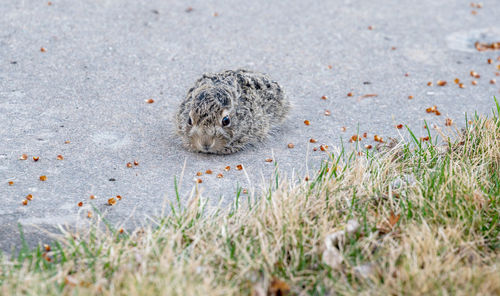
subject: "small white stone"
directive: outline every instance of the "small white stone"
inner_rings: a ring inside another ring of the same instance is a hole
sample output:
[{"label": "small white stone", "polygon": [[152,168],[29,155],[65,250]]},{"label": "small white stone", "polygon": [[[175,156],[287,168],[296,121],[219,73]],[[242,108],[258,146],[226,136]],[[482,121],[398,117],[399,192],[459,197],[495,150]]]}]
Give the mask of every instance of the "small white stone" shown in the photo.
[{"label": "small white stone", "polygon": [[373,268],[371,264],[362,264],[364,265],[355,266],[354,269],[355,274],[363,278],[367,278],[372,275],[373,271]]},{"label": "small white stone", "polygon": [[403,184],[403,180],[399,177],[397,177],[391,184],[392,189],[399,189]]},{"label": "small white stone", "polygon": [[415,186],[416,184],[416,180],[414,175],[412,174],[405,174],[405,179],[406,183],[410,186]]},{"label": "small white stone", "polygon": [[405,174],[401,177],[396,177],[392,183],[391,182],[391,187],[394,189],[399,189],[405,184],[411,187],[412,186],[416,185],[416,181],[414,175],[410,174]]},{"label": "small white stone", "polygon": [[322,257],[323,262],[329,266],[333,269],[338,269],[341,265],[343,261],[343,257],[341,253],[335,248],[328,248],[323,252]]},{"label": "small white stone", "polygon": [[143,261],[142,256],[140,253],[136,252],[135,254],[135,258],[136,262],[141,263]]},{"label": "small white stone", "polygon": [[345,229],[349,237],[350,236],[351,236],[357,232],[360,227],[360,225],[358,221],[354,219],[352,219],[348,221]]},{"label": "small white stone", "polygon": [[342,229],[341,231],[337,231],[333,233],[326,236],[325,241],[325,247],[328,249],[334,248],[345,241],[345,233]]}]

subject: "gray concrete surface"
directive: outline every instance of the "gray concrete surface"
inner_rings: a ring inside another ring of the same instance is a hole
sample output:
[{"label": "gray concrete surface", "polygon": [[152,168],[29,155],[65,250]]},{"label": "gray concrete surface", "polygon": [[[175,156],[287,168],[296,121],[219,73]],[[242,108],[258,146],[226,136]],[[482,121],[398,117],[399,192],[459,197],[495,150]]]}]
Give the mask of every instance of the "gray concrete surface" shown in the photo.
[{"label": "gray concrete surface", "polygon": [[[370,0],[350,1],[165,1],[93,0],[83,1],[53,0],[51,6],[45,1],[21,1],[7,0],[0,6],[0,249],[6,250],[19,245],[18,223],[23,224],[30,244],[37,244],[43,235],[40,230],[63,224],[74,226],[84,222],[91,205],[89,195],[98,196],[92,202],[113,223],[133,227],[147,222],[147,217],[158,215],[164,200],[174,199],[174,176],[180,177],[186,163],[180,192],[184,201],[189,194],[197,171],[214,170],[214,175],[203,175],[200,188],[211,205],[230,205],[234,198],[237,184],[258,190],[272,174],[274,165],[263,160],[274,156],[283,174],[303,176],[316,169],[326,153],[311,150],[323,142],[333,150],[358,131],[368,133],[370,139],[362,142],[372,144],[373,135],[399,137],[395,124],[408,124],[418,135],[425,136],[423,120],[443,126],[447,116],[462,125],[465,113],[489,113],[499,92],[500,78],[495,76],[500,51],[478,52],[472,47],[475,41],[500,41],[499,0],[484,0],[480,9],[470,7],[468,1],[374,1]],[[202,73],[241,67],[266,72],[283,85],[294,106],[290,118],[271,140],[261,146],[229,156],[200,155],[184,151],[173,133],[172,116],[185,92]],[[124,199],[112,208],[105,205],[108,197],[122,195]],[[435,104],[443,115],[426,114],[425,109]],[[481,74],[476,86],[471,85],[471,69]],[[454,77],[461,79],[467,87],[461,90],[453,82]],[[27,206],[20,204],[27,194],[35,196]],[[139,166],[127,169],[126,162],[139,161]],[[439,78],[449,83],[443,87],[434,86]],[[374,93],[379,96],[361,99],[361,95]],[[239,163],[245,167],[245,172],[234,170]],[[17,159],[24,153],[28,154],[29,160]],[[325,108],[331,110],[329,118],[323,115]],[[310,137],[318,140],[318,144],[309,144]],[[294,149],[287,149],[288,142],[296,144]],[[156,100],[152,105],[144,102],[149,98]],[[40,175],[47,175],[45,183],[39,180]],[[38,163],[31,160],[32,156],[40,156]],[[303,125],[306,118],[312,122],[310,126]],[[225,178],[215,178],[220,171]],[[498,84],[488,83],[495,77]],[[61,153],[65,160],[55,159]],[[231,165],[229,173],[222,170]]]}]

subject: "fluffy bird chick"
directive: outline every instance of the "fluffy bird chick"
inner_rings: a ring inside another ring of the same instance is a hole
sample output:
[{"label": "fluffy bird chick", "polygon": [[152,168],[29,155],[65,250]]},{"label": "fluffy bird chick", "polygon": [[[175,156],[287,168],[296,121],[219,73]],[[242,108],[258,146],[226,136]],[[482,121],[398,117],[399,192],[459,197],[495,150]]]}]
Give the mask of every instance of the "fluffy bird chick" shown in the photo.
[{"label": "fluffy bird chick", "polygon": [[204,153],[227,154],[239,151],[248,146],[265,140],[268,136],[271,129],[285,120],[290,108],[290,103],[285,97],[282,88],[277,82],[273,81],[265,74],[240,69],[235,71],[228,70],[221,73],[205,74],[195,82],[194,86],[189,90],[175,117],[177,129],[177,133],[182,139],[184,146],[191,151]]}]

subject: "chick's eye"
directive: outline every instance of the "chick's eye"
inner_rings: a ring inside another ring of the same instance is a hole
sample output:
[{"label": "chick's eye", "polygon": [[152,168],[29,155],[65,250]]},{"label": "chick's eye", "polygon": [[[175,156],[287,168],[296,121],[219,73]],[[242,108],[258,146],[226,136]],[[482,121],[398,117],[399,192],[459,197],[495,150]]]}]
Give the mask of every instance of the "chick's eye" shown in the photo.
[{"label": "chick's eye", "polygon": [[222,120],[222,126],[228,126],[230,124],[230,120],[229,116],[225,116]]},{"label": "chick's eye", "polygon": [[188,125],[192,125],[192,120],[190,116],[188,119]]}]

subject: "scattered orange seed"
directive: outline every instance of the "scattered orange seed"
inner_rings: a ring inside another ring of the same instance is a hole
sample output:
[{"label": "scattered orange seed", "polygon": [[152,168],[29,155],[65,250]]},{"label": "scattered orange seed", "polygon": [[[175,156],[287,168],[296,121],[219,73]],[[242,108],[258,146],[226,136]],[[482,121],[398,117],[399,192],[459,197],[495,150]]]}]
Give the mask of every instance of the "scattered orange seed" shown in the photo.
[{"label": "scattered orange seed", "polygon": [[480,78],[480,75],[476,72],[471,70],[470,72],[470,76],[474,77],[475,78]]},{"label": "scattered orange seed", "polygon": [[326,116],[330,116],[331,114],[332,113],[328,110],[325,110],[324,115]]},{"label": "scattered orange seed", "polygon": [[42,52],[46,52],[46,49],[43,47],[41,47],[40,50]]},{"label": "scattered orange seed", "polygon": [[28,200],[24,200],[23,199],[22,204],[26,206],[28,204]]},{"label": "scattered orange seed", "polygon": [[119,231],[120,234],[124,232],[124,229],[122,228],[120,228]]},{"label": "scattered orange seed", "polygon": [[465,85],[463,83],[459,83],[459,87],[461,88],[465,88]]},{"label": "scattered orange seed", "polygon": [[230,169],[230,166],[226,166],[224,170],[227,171],[231,170]]},{"label": "scattered orange seed", "polygon": [[368,26],[368,30],[373,30],[373,26],[369,25],[371,26]]},{"label": "scattered orange seed", "polygon": [[449,118],[446,118],[445,122],[445,126],[451,126],[453,122],[453,120]]},{"label": "scattered orange seed", "polygon": [[411,95],[407,97],[409,98],[407,99],[413,99],[414,98],[413,95]]},{"label": "scattered orange seed", "polygon": [[334,67],[332,65],[328,65],[328,69],[332,69]]},{"label": "scattered orange seed", "polygon": [[109,198],[108,201],[108,205],[112,205],[111,206],[116,204],[116,200],[113,196],[112,198]]},{"label": "scattered orange seed", "polygon": [[455,78],[454,81],[455,84],[459,84],[460,80],[457,78]]},{"label": "scattered orange seed", "polygon": [[305,181],[309,181],[309,176],[306,176],[305,179]]},{"label": "scattered orange seed", "polygon": [[248,192],[248,190],[247,189],[243,189],[242,193],[243,192],[245,194],[249,193]]},{"label": "scattered orange seed", "polygon": [[47,179],[48,178],[44,175],[43,175],[39,177],[40,181],[46,181]]},{"label": "scattered orange seed", "polygon": [[374,135],[374,141],[379,142],[381,142],[382,144],[383,140],[380,136],[376,135]]},{"label": "scattered orange seed", "polygon": [[45,253],[42,254],[42,258],[44,258],[47,262],[51,262],[52,260],[52,258]]},{"label": "scattered orange seed", "polygon": [[391,50],[396,50],[396,47],[392,46],[394,47],[391,47]]},{"label": "scattered orange seed", "polygon": [[439,116],[442,114],[437,110],[433,113],[435,113],[435,115]]},{"label": "scattered orange seed", "polygon": [[372,145],[365,145],[365,148],[368,149],[372,149]]},{"label": "scattered orange seed", "polygon": [[36,163],[39,159],[39,157],[37,156],[33,156],[33,159]]},{"label": "scattered orange seed", "polygon": [[427,85],[428,86],[432,86],[432,82],[428,82]]},{"label": "scattered orange seed", "polygon": [[496,84],[496,80],[495,79],[491,79],[490,82],[490,84]]},{"label": "scattered orange seed", "polygon": [[223,174],[221,173],[220,172],[217,176],[217,178],[223,178]]},{"label": "scattered orange seed", "polygon": [[425,136],[427,137],[421,137],[420,139],[423,141],[429,141],[429,136]]},{"label": "scattered orange seed", "polygon": [[403,127],[403,125],[401,124],[399,124],[395,127],[398,129],[402,129]]},{"label": "scattered orange seed", "polygon": [[202,183],[203,182],[202,179],[199,178],[195,181],[198,183]]},{"label": "scattered orange seed", "polygon": [[286,146],[289,148],[294,148],[294,144],[292,143],[290,143]]},{"label": "scattered orange seed", "polygon": [[317,151],[318,149],[319,148],[315,147],[314,146],[313,151]]},{"label": "scattered orange seed", "polygon": [[317,141],[317,140],[312,138],[308,141],[311,143],[316,143]]},{"label": "scattered orange seed", "polygon": [[242,170],[243,168],[244,167],[240,164],[236,166],[237,171],[238,170]]},{"label": "scattered orange seed", "polygon": [[213,16],[216,17],[219,15],[217,12],[214,12]]},{"label": "scattered orange seed", "polygon": [[346,131],[346,127],[344,125],[342,128],[341,126],[341,131],[344,132]]},{"label": "scattered orange seed", "polygon": [[365,133],[367,132],[363,133],[363,137],[366,138],[367,138],[367,133]]},{"label": "scattered orange seed", "polygon": [[72,143],[68,140],[67,140],[63,143],[67,144]]},{"label": "scattered orange seed", "polygon": [[446,81],[442,80],[438,80],[437,83],[438,86],[444,86],[448,83]]},{"label": "scattered orange seed", "polygon": [[320,148],[321,151],[326,151],[328,149],[328,145],[321,145]]},{"label": "scattered orange seed", "polygon": [[309,120],[305,120],[304,123],[305,125],[309,126],[310,125],[310,121]]},{"label": "scattered orange seed", "polygon": [[94,195],[90,195],[90,199],[95,199],[95,196]]},{"label": "scattered orange seed", "polygon": [[78,207],[82,207],[83,206],[83,202],[81,200],[78,204]]},{"label": "scattered orange seed", "polygon": [[49,0],[47,3],[48,6],[51,6],[52,4],[51,0],[50,2]]},{"label": "scattered orange seed", "polygon": [[139,162],[135,160],[134,160],[133,164],[136,166],[140,165],[139,164]]},{"label": "scattered orange seed", "polygon": [[471,12],[472,15],[476,15],[477,13],[477,11],[473,10]]},{"label": "scattered orange seed", "polygon": [[65,158],[61,155],[57,155],[57,159],[59,160],[63,160]]},{"label": "scattered orange seed", "polygon": [[51,249],[50,245],[46,244],[44,244],[44,248],[46,252],[49,252]]},{"label": "scattered orange seed", "polygon": [[329,98],[326,96],[322,96],[321,99],[326,100]]},{"label": "scattered orange seed", "polygon": [[120,200],[122,199],[121,195],[117,195],[116,197],[119,201]]},{"label": "scattered orange seed", "polygon": [[129,168],[133,167],[132,166],[132,163],[129,162],[125,165]]},{"label": "scattered orange seed", "polygon": [[90,211],[88,211],[87,216],[87,218],[92,218],[92,212]]},{"label": "scattered orange seed", "polygon": [[474,80],[470,83],[473,85],[477,85],[477,81],[475,80]]},{"label": "scattered orange seed", "polygon": [[8,185],[11,186],[15,183],[12,181],[8,181]]},{"label": "scattered orange seed", "polygon": [[347,95],[348,97],[352,97],[353,95],[352,91],[351,93],[350,91]]},{"label": "scattered orange seed", "polygon": [[492,64],[493,63],[492,59],[488,59],[487,62],[488,64]]},{"label": "scattered orange seed", "polygon": [[266,161],[264,162],[271,162],[274,160],[270,158],[268,158],[264,160]]},{"label": "scattered orange seed", "polygon": [[357,135],[353,135],[350,140],[350,142],[361,141],[361,138]]},{"label": "scattered orange seed", "polygon": [[212,170],[206,170],[205,174],[212,174],[213,173]]},{"label": "scattered orange seed", "polygon": [[198,176],[202,176],[203,173],[201,172],[197,172],[196,175]]},{"label": "scattered orange seed", "polygon": [[22,156],[18,159],[22,160],[26,160],[28,156],[26,155],[28,154],[22,154]]},{"label": "scattered orange seed", "polygon": [[27,200],[31,201],[33,198],[32,194],[28,194],[26,197]]},{"label": "scattered orange seed", "polygon": [[379,95],[377,94],[366,94],[359,97],[361,99],[367,98],[376,97]]},{"label": "scattered orange seed", "polygon": [[151,99],[151,98],[145,101],[149,104],[150,104],[154,103],[154,99]]},{"label": "scattered orange seed", "polygon": [[475,48],[479,51],[493,50],[497,50],[500,49],[500,42],[486,43],[475,42]]}]

